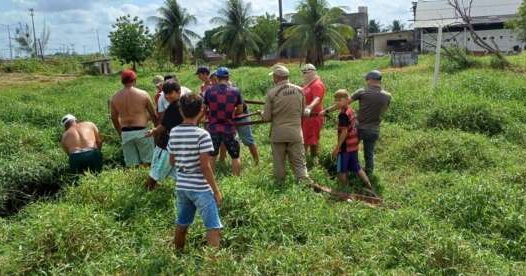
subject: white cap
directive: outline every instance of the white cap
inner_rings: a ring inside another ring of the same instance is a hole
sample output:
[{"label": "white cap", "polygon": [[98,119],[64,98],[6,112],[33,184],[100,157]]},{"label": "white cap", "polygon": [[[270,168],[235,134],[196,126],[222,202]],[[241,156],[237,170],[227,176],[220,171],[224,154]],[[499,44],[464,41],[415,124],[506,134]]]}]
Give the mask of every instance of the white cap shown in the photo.
[{"label": "white cap", "polygon": [[302,72],[315,71],[317,70],[315,66],[314,65],[309,63],[310,64],[305,64],[302,68],[301,70]]},{"label": "white cap", "polygon": [[289,70],[283,65],[279,64],[275,64],[271,69],[273,71],[269,73],[269,76],[274,75],[281,77],[288,77],[289,75]]},{"label": "white cap", "polygon": [[64,116],[61,120],[61,124],[64,126],[65,126],[70,122],[75,120],[76,122],[76,117],[70,114],[68,114]]}]

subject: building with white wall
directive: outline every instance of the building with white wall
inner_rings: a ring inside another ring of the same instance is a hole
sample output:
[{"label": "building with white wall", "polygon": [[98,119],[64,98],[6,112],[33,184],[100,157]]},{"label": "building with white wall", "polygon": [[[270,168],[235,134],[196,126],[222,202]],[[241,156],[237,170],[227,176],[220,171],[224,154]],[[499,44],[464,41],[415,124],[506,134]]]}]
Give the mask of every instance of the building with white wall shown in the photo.
[{"label": "building with white wall", "polygon": [[[443,45],[448,45],[461,47],[475,53],[484,53],[485,50],[474,43],[469,32],[461,18],[457,13],[454,8],[450,6],[447,0],[419,0],[416,5],[415,24],[415,29],[417,34],[419,46],[422,51],[435,51],[436,47],[438,28],[443,26],[443,37],[442,41]],[[473,0],[470,14],[473,20],[473,25],[475,30],[480,37],[491,45],[496,44],[501,51],[506,53],[519,52],[525,49],[525,43],[519,40],[516,34],[511,30],[505,28],[505,23],[514,17],[517,13],[522,0]],[[459,0],[467,8],[469,4],[470,0]]]}]

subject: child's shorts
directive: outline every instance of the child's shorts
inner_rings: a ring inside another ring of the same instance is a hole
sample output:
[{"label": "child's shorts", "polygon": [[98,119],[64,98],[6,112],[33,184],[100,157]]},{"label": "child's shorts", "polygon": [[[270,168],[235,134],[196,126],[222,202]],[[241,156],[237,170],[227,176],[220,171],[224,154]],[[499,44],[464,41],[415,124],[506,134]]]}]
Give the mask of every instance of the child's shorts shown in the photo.
[{"label": "child's shorts", "polygon": [[338,154],[337,163],[337,172],[340,173],[346,173],[350,172],[357,173],[361,170],[359,163],[358,155],[358,151],[353,151],[355,152],[346,152],[340,153]]},{"label": "child's shorts", "polygon": [[[238,126],[237,129],[238,134],[241,141],[245,146],[250,146],[255,145],[255,141],[253,137],[252,130],[251,126],[247,125],[245,126]],[[238,121],[236,122],[249,122],[252,121],[248,118],[245,118]]]},{"label": "child's shorts", "polygon": [[197,192],[191,191],[176,190],[176,205],[177,217],[176,224],[180,226],[188,226],[193,223],[196,211],[198,210],[203,221],[203,223],[207,230],[218,229],[223,228],[219,216],[219,211],[212,191]]},{"label": "child's shorts", "polygon": [[211,134],[211,137],[214,148],[214,151],[210,155],[216,157],[219,153],[219,151],[221,144],[224,144],[228,153],[232,159],[238,159],[240,156],[240,145],[238,140],[236,136],[229,134],[224,134],[219,133],[215,134]]}]

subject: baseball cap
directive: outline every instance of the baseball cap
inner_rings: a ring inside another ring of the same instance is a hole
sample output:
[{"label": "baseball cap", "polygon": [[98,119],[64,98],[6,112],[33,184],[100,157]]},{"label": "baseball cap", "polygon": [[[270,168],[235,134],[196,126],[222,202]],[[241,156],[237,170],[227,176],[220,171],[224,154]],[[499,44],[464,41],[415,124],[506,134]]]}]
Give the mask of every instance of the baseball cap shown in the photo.
[{"label": "baseball cap", "polygon": [[157,75],[153,78],[152,82],[155,86],[159,86],[158,85],[163,83],[164,81],[164,80],[163,76],[159,75]]},{"label": "baseball cap", "polygon": [[68,114],[64,116],[61,120],[61,124],[64,126],[65,126],[70,122],[76,120],[76,117],[70,114]]},{"label": "baseball cap", "polygon": [[121,81],[124,83],[129,83],[135,80],[136,80],[137,76],[135,72],[133,70],[129,69],[125,70],[121,73]]},{"label": "baseball cap", "polygon": [[364,77],[367,80],[382,80],[382,76],[381,72],[377,70],[373,70],[366,74]]},{"label": "baseball cap", "polygon": [[315,66],[314,65],[309,63],[310,64],[305,64],[302,68],[301,70],[302,72],[315,71],[317,70]]},{"label": "baseball cap", "polygon": [[220,78],[225,77],[229,77],[229,69],[225,67],[219,67],[216,71],[216,76]]},{"label": "baseball cap", "polygon": [[289,76],[289,70],[284,65],[278,64],[274,64],[271,69],[273,71],[269,73],[269,76],[274,75],[281,77],[285,77]]},{"label": "baseball cap", "polygon": [[204,66],[200,66],[199,68],[198,66],[196,73],[195,73],[196,75],[201,73],[210,74],[210,72],[209,68]]}]

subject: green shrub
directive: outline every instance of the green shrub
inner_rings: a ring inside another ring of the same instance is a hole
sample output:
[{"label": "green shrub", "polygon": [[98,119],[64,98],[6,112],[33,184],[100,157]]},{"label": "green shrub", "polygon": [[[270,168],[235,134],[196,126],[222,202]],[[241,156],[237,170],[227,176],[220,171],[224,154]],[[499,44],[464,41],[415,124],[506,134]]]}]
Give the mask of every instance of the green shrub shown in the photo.
[{"label": "green shrub", "polygon": [[0,264],[4,273],[36,273],[55,270],[66,273],[82,263],[94,261],[98,261],[99,257],[109,250],[116,252],[123,252],[129,249],[123,239],[127,231],[107,215],[97,212],[88,206],[78,205],[41,203],[33,205],[18,216],[18,223],[8,229],[8,241],[1,246],[8,254],[7,258],[0,260],[5,262]]},{"label": "green shrub", "polygon": [[446,72],[452,73],[458,71],[465,70],[473,67],[477,65],[477,62],[466,50],[459,47],[448,47],[442,51],[444,52],[443,57],[444,57],[443,61],[441,65],[442,69]]},{"label": "green shrub", "polygon": [[474,171],[485,170],[495,164],[493,155],[496,151],[489,142],[478,136],[471,135],[456,131],[415,131],[408,135],[400,138],[396,141],[382,154],[391,157],[386,163],[390,169],[396,170],[407,166],[413,168],[418,168],[424,171],[440,172],[463,171]]},{"label": "green shrub", "polygon": [[438,107],[431,111],[427,119],[427,127],[446,129],[458,129],[469,132],[486,134],[491,136],[503,133],[507,122],[505,115],[501,114],[500,110],[487,105],[475,103],[463,103],[462,105],[458,104]]},{"label": "green shrub", "polygon": [[509,258],[522,261],[526,260],[526,219],[523,215],[526,211],[526,198],[521,189],[482,178],[474,177],[465,181],[461,181],[446,193],[438,194],[431,207],[431,213],[457,227],[477,234],[481,234],[484,238],[482,242],[485,246],[492,248],[500,254],[504,254]]}]

